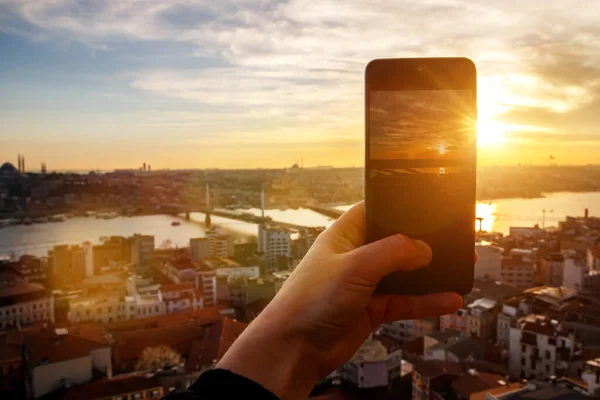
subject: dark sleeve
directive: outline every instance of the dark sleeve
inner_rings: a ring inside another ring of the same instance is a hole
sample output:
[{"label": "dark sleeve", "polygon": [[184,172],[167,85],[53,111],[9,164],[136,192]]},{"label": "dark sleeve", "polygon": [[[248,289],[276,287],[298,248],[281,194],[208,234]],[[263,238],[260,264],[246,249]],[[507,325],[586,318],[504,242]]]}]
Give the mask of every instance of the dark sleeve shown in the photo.
[{"label": "dark sleeve", "polygon": [[163,398],[165,400],[186,400],[241,399],[243,398],[261,400],[280,400],[274,394],[259,384],[249,379],[228,370],[220,369],[213,369],[204,373],[185,391],[172,393]]}]

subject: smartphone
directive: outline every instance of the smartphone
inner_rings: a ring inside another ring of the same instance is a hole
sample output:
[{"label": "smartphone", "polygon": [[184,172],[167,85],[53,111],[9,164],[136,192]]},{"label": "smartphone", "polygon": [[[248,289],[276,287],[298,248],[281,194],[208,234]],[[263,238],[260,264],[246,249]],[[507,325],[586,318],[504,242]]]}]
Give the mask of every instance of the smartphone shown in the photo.
[{"label": "smartphone", "polygon": [[432,249],[433,257],[429,266],[408,272],[394,272],[380,281],[376,291],[382,293],[416,295],[450,291],[465,295],[472,290],[474,275],[476,184],[476,127],[477,111],[476,66],[468,58],[412,58],[408,59],[378,59],[370,62],[366,68],[365,109],[366,126],[365,193],[366,242],[371,242],[399,233],[425,241]]}]

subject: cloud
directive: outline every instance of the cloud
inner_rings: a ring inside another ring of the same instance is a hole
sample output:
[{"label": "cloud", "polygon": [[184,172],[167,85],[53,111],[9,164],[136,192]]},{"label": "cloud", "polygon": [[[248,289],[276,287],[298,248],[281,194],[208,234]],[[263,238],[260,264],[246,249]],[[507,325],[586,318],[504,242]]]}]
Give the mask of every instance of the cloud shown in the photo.
[{"label": "cloud", "polygon": [[89,2],[66,0],[0,0],[0,30],[4,32],[22,32],[49,40],[82,42],[98,48],[112,48],[116,43],[142,41],[164,46],[171,42],[190,45],[190,56],[218,61],[218,67],[183,68],[176,59],[162,69],[129,71],[131,87],[144,93],[185,102],[198,110],[179,117],[173,114],[161,120],[239,133],[244,138],[245,126],[262,123],[263,129],[274,131],[286,126],[300,127],[287,133],[298,140],[308,128],[345,137],[359,137],[362,118],[362,76],[364,67],[370,59],[381,57],[460,55],[471,56],[477,63],[480,76],[480,110],[509,126],[522,126],[520,137],[549,131],[600,136],[597,120],[592,113],[598,109],[600,36],[596,18],[600,13],[600,2],[583,2],[578,5],[558,0],[506,1],[480,0],[416,0],[398,1],[376,0],[221,0],[217,1],[189,0],[100,0]]}]

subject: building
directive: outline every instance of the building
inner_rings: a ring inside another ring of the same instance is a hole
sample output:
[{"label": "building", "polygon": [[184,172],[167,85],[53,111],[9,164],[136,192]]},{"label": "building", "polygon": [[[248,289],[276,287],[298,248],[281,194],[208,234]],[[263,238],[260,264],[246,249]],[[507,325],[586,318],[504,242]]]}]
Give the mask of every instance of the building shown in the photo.
[{"label": "building", "polygon": [[161,293],[138,294],[134,296],[126,296],[116,290],[115,292],[103,293],[87,296],[83,296],[70,300],[69,305],[68,318],[71,323],[76,323],[90,321],[106,324],[114,323],[120,321],[151,317],[165,314],[165,306]]},{"label": "building", "polygon": [[228,258],[234,255],[234,244],[233,239],[229,234],[224,234],[219,228],[214,228],[207,231],[206,234],[209,244],[209,256],[214,257]]},{"label": "building", "polygon": [[412,376],[412,399],[415,400],[441,399],[448,398],[443,395],[450,393],[452,389],[452,381],[464,373],[462,368],[459,364],[451,362],[432,360],[434,361],[422,361],[415,364]]},{"label": "building", "polygon": [[151,258],[153,252],[155,248],[155,240],[154,236],[150,235],[134,234],[133,237],[129,238],[130,256],[128,261],[129,261],[136,266],[143,266],[147,265]]},{"label": "building", "polygon": [[210,256],[210,244],[208,238],[204,237],[205,238],[191,238],[189,244],[191,256],[192,261],[202,261],[206,257]]},{"label": "building", "polygon": [[486,298],[480,298],[468,305],[467,328],[467,334],[474,337],[486,339],[491,339],[496,337],[496,325],[497,323],[496,316],[498,312],[496,301]]},{"label": "building", "polygon": [[133,400],[160,399],[165,395],[164,388],[157,376],[132,375],[125,375],[110,379],[93,382],[77,386],[70,389],[64,395],[64,400],[77,400],[81,399],[100,400],[129,399]]},{"label": "building", "polygon": [[73,283],[78,283],[86,277],[94,274],[94,264],[93,247],[89,242],[85,242],[82,246],[73,246],[63,245],[55,246],[51,252],[52,266],[53,273],[57,280],[64,283],[68,282]]},{"label": "building", "polygon": [[424,360],[430,360],[449,361],[457,363],[467,361],[484,360],[487,352],[488,346],[485,340],[472,337],[451,336],[445,341],[441,341],[427,348],[425,351]]},{"label": "building", "polygon": [[590,270],[600,270],[600,243],[598,244],[591,245],[587,248],[586,255],[586,261],[588,266]]},{"label": "building", "polygon": [[530,238],[534,238],[538,239],[542,237],[544,231],[537,225],[533,227],[509,227],[509,236],[510,236],[518,240],[523,239]]},{"label": "building", "polygon": [[203,263],[199,263],[201,264],[196,268],[195,284],[196,288],[201,289],[203,294],[203,303],[205,307],[208,307],[217,304],[217,276],[216,271],[209,266]]},{"label": "building", "polygon": [[503,257],[504,249],[484,241],[476,244],[476,250],[478,257],[475,267],[475,278],[488,278],[496,280],[501,280],[501,261]]},{"label": "building", "polygon": [[234,307],[243,308],[259,299],[263,299],[268,301],[272,300],[276,293],[276,279],[271,275],[259,278],[250,278],[242,276],[233,277],[229,279],[228,284],[229,303]]},{"label": "building", "polygon": [[387,335],[393,338],[404,342],[411,341],[417,338],[425,335],[429,335],[438,330],[440,322],[438,317],[433,317],[419,320],[406,320],[396,321],[389,323],[385,323],[381,325],[383,332]]},{"label": "building", "polygon": [[179,284],[161,285],[161,291],[166,313],[169,314],[176,312],[180,312],[196,310],[203,308],[203,294],[202,289],[195,288],[194,284],[190,282],[187,283]]},{"label": "building", "polygon": [[47,286],[50,275],[49,266],[46,259],[44,259],[29,255],[22,255],[17,262],[12,262],[8,264],[10,266],[20,273],[23,278],[28,282],[33,283],[40,283]]},{"label": "building", "polygon": [[473,399],[472,395],[483,390],[490,390],[490,389],[506,387],[507,383],[502,375],[491,373],[481,372],[474,369],[469,369],[465,374],[453,380],[452,385],[452,390],[455,394],[457,400],[468,400]]},{"label": "building", "polygon": [[258,230],[258,250],[267,263],[270,270],[278,269],[281,259],[288,259],[291,255],[291,231],[286,228],[260,224]]},{"label": "building", "polygon": [[577,387],[570,382],[565,380],[560,380],[547,382],[539,380],[531,380],[524,383],[512,383],[485,390],[471,395],[471,400],[528,400],[533,399],[556,400],[585,400],[589,398],[584,389]]},{"label": "building", "polygon": [[9,330],[41,322],[54,322],[54,305],[52,295],[40,284],[26,282],[23,280],[11,286],[0,289],[0,330]]},{"label": "building", "polygon": [[309,227],[300,230],[298,239],[295,241],[296,249],[296,256],[303,257],[309,250],[316,239],[325,229],[325,227]]},{"label": "building", "polygon": [[584,259],[573,255],[565,256],[564,263],[564,269],[562,286],[580,291],[584,289],[586,277],[589,275],[589,268]]},{"label": "building", "polygon": [[506,257],[501,260],[501,267],[500,278],[502,282],[509,284],[522,289],[527,289],[535,286],[536,270],[535,261],[533,253],[531,250],[521,249],[512,249],[510,252],[510,256]]},{"label": "building", "polygon": [[69,249],[69,245],[59,245],[54,247],[51,254],[52,264],[52,270],[53,274],[57,279],[61,280],[68,276],[68,272],[70,269],[71,258]]},{"label": "building", "polygon": [[455,313],[443,315],[440,318],[440,331],[451,331],[468,332],[468,322],[469,310],[464,307],[455,312]]},{"label": "building", "polygon": [[97,273],[113,263],[117,263],[128,262],[130,258],[126,256],[130,252],[129,243],[125,238],[118,236],[112,236],[102,244],[93,246],[94,270]]},{"label": "building", "polygon": [[501,347],[507,348],[509,346],[510,338],[510,329],[516,327],[517,319],[523,315],[522,311],[519,306],[519,298],[513,298],[506,301],[502,306],[502,311],[497,316],[496,344]]},{"label": "building", "polygon": [[341,376],[342,380],[349,382],[360,389],[366,389],[386,386],[393,380],[401,377],[402,354],[401,343],[394,339],[383,335],[379,335],[367,340],[363,344],[349,361],[341,367]]},{"label": "building", "polygon": [[258,265],[254,266],[244,266],[237,262],[229,258],[215,257],[210,256],[203,259],[203,264],[214,270],[217,276],[225,276],[229,277],[234,276],[244,276],[256,278],[260,277],[260,268]]},{"label": "building", "polygon": [[581,344],[576,342],[574,333],[563,328],[559,323],[541,315],[531,314],[519,319],[516,327],[510,329],[509,352],[509,374],[516,379],[545,379],[551,376],[561,376],[566,374],[569,369],[569,363],[577,356],[581,355]]},{"label": "building", "polygon": [[597,359],[590,360],[586,362],[585,369],[582,374],[581,378],[587,385],[587,392],[591,397],[596,398],[600,395],[600,358],[595,358]]},{"label": "building", "polygon": [[537,283],[541,285],[557,286],[561,286],[563,283],[564,257],[561,253],[552,253],[545,257],[540,260],[540,278]]},{"label": "building", "polygon": [[38,328],[19,332],[14,332],[15,340],[20,340],[24,347],[26,356],[24,360],[27,371],[26,375],[28,388],[33,397],[37,398],[57,390],[89,382],[93,377],[102,374],[110,378],[112,376],[111,345],[103,341],[95,341],[70,333],[65,329]]},{"label": "building", "polygon": [[166,260],[163,265],[156,267],[162,275],[171,282],[176,284],[189,283],[193,283],[196,289],[201,289],[203,296],[203,306],[206,307],[217,304],[217,294],[216,271],[203,261],[199,262],[186,258]]}]

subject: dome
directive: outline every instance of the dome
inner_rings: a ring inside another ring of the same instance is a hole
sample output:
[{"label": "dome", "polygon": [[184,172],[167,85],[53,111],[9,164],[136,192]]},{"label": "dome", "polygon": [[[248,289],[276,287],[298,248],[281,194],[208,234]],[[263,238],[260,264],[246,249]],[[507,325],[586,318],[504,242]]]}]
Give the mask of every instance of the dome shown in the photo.
[{"label": "dome", "polygon": [[5,162],[0,168],[0,172],[18,172],[14,165],[9,162]]}]

